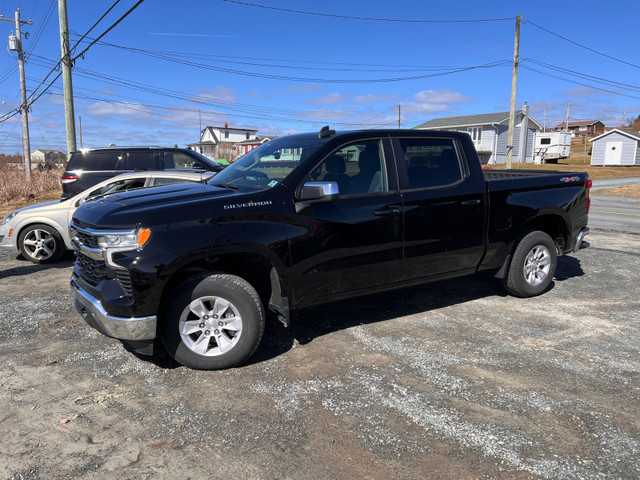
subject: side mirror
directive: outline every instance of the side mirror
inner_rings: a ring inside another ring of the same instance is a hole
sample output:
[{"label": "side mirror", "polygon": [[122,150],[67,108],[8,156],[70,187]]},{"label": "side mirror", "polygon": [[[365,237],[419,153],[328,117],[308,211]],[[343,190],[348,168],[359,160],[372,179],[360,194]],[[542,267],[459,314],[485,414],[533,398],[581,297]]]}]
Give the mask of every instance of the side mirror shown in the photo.
[{"label": "side mirror", "polygon": [[339,191],[337,183],[333,181],[311,181],[305,183],[302,187],[299,194],[299,200],[296,204],[296,211],[298,212],[308,205],[334,201],[339,198]]}]

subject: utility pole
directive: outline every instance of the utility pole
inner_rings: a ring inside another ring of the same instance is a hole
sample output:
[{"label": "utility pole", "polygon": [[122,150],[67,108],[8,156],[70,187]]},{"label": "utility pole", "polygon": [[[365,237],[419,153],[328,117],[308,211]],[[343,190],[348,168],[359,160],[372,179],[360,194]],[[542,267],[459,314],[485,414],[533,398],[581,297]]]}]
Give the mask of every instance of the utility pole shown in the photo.
[{"label": "utility pole", "polygon": [[514,138],[515,117],[517,82],[519,55],[520,31],[521,15],[517,15],[516,20],[515,35],[513,64],[512,83],[510,109],[508,135],[507,158],[506,165],[507,169],[511,169],[512,154]]},{"label": "utility pole", "polygon": [[569,125],[569,119],[570,105],[571,104],[567,103],[567,110],[565,126],[565,132],[568,132],[569,130],[568,123]]},{"label": "utility pole", "polygon": [[63,84],[66,130],[68,158],[70,158],[71,153],[77,150],[76,143],[75,117],[74,108],[71,69],[71,64],[69,38],[66,0],[58,0],[59,23],[61,50],[61,59],[63,78]]},{"label": "utility pole", "polygon": [[[27,184],[31,182],[31,171],[30,144],[28,122],[28,108],[26,94],[26,89],[24,65],[24,55],[22,45],[21,24],[33,25],[32,20],[24,21],[20,20],[20,10],[19,7],[15,13],[15,20],[16,36],[14,41],[9,36],[10,49],[18,52],[19,70],[20,77],[21,95],[22,131],[22,145],[25,173]],[[12,20],[0,16],[0,20],[8,21]]]},{"label": "utility pole", "polygon": [[81,116],[79,116],[79,139],[80,149],[84,148],[83,147],[82,134],[82,127]]},{"label": "utility pole", "polygon": [[399,103],[398,108],[398,129],[402,128],[401,127],[401,106]]}]

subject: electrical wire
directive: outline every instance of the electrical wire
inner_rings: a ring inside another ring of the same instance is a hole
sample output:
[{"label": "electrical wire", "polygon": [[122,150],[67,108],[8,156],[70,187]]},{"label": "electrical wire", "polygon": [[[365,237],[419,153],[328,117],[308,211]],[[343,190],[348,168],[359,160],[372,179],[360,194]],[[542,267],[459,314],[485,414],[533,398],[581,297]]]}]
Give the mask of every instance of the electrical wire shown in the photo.
[{"label": "electrical wire", "polygon": [[[591,52],[621,63],[637,68],[640,68],[640,65],[629,62],[605,53],[594,49],[580,43],[572,40],[564,36],[554,32],[537,24],[530,20],[523,19],[523,23],[527,24],[527,23],[549,34],[559,38],[568,42]],[[225,1],[231,1],[229,0],[222,0]]]},{"label": "electrical wire", "polygon": [[245,6],[298,14],[355,20],[383,22],[408,23],[472,23],[493,22],[515,20],[515,17],[480,19],[443,20],[411,19],[378,18],[374,17],[352,16],[317,12],[305,11],[284,8],[265,5],[234,0],[221,0],[225,2]]}]

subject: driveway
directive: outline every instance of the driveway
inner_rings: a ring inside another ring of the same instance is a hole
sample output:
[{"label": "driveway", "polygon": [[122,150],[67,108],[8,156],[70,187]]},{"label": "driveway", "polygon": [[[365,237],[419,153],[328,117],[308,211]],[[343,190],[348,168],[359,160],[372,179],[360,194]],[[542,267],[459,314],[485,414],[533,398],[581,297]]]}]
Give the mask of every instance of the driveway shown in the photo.
[{"label": "driveway", "polygon": [[100,335],[85,325],[74,310],[68,284],[72,259],[52,268],[34,266],[6,253],[0,253],[0,477],[16,479],[188,478],[233,479],[417,479],[428,478],[589,479],[640,478],[640,254],[638,236],[597,231],[588,237],[593,247],[560,260],[552,289],[540,298],[520,299],[506,296],[497,281],[481,276],[450,281],[300,311],[293,315],[294,326],[288,330],[273,323],[252,363],[241,368],[214,372],[192,371],[174,364],[163,354],[151,359],[135,357],[117,341]]}]

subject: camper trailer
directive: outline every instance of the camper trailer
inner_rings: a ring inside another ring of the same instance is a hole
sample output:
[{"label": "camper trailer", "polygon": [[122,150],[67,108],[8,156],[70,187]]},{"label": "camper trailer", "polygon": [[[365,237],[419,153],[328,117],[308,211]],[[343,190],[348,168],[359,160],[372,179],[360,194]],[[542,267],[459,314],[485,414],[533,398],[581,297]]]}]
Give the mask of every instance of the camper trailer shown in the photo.
[{"label": "camper trailer", "polygon": [[568,158],[570,156],[571,140],[571,132],[536,132],[535,136],[534,151],[534,164],[549,163],[556,163],[560,159]]}]

